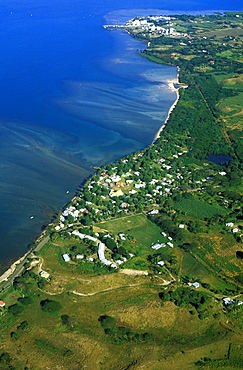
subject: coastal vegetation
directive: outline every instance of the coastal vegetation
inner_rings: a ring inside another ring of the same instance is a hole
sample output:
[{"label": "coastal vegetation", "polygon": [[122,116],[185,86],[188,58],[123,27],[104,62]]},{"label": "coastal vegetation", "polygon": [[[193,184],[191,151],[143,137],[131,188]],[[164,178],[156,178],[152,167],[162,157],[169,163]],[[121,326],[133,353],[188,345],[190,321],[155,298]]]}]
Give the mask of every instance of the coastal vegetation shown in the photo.
[{"label": "coastal vegetation", "polygon": [[[242,144],[242,25],[243,13],[225,13],[201,16],[191,15],[176,15],[171,17],[142,17],[131,20],[127,27],[130,33],[139,39],[149,41],[149,46],[140,54],[154,62],[178,66],[180,74],[175,86],[178,90],[179,100],[159,138],[148,147],[98,169],[86,182],[69,204],[46,230],[47,237],[45,245],[26,260],[21,276],[15,277],[13,284],[1,292],[1,336],[0,369],[41,369],[59,367],[65,369],[164,369],[178,370],[182,366],[187,369],[242,369],[242,312],[243,308],[242,237],[243,233],[242,192],[243,151]],[[163,32],[160,27],[173,30]]]}]

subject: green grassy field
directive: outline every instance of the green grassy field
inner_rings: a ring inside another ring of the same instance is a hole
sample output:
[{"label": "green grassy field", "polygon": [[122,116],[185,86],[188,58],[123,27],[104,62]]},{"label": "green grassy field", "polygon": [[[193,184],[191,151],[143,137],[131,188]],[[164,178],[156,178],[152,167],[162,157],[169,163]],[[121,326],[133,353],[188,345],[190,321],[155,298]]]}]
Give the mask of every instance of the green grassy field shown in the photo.
[{"label": "green grassy field", "polygon": [[216,207],[196,199],[184,199],[178,202],[175,202],[175,209],[177,209],[187,214],[203,220],[203,219],[212,217],[216,215],[223,215],[227,214],[227,211],[222,207]]},{"label": "green grassy field", "polygon": [[145,215],[141,214],[136,214],[134,215],[118,218],[111,220],[99,223],[94,226],[96,226],[100,228],[115,234],[126,232],[129,232],[130,229],[141,228],[146,227],[151,225],[151,224]]}]

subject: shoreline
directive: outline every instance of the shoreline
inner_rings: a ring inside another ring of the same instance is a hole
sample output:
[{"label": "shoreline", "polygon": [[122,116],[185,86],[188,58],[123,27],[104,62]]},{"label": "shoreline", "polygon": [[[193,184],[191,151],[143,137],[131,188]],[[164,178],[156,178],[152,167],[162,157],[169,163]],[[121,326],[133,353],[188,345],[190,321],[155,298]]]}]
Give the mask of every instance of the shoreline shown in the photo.
[{"label": "shoreline", "polygon": [[[177,92],[176,93],[176,99],[172,105],[169,110],[166,118],[163,124],[155,135],[152,144],[154,144],[156,140],[160,137],[161,133],[164,129],[169,118],[171,113],[176,106],[178,102],[179,98],[179,88],[175,88],[174,85],[177,84],[179,85],[179,68],[177,67],[178,72],[176,78],[171,80],[167,80],[167,85],[171,91]],[[0,276],[0,284],[7,281],[15,271],[19,264],[30,254],[32,250],[30,250],[27,252],[21,257],[17,260],[1,275]],[[45,232],[42,232],[38,237],[35,242],[36,243],[40,242],[43,236],[45,236]],[[71,198],[70,203],[72,200]]]},{"label": "shoreline", "polygon": [[177,75],[175,79],[171,80],[167,80],[167,85],[171,91],[177,92],[176,93],[176,99],[172,105],[169,110],[166,118],[163,124],[155,135],[155,136],[152,143],[153,145],[157,139],[160,138],[161,133],[164,129],[169,119],[171,113],[176,106],[178,102],[180,96],[179,95],[179,88],[181,87],[176,88],[175,85],[175,84],[180,85],[179,80],[179,72],[180,70],[178,66],[177,68]]},{"label": "shoreline", "polygon": [[14,272],[20,263],[28,256],[31,251],[28,251],[21,257],[12,264],[0,277],[0,283],[5,282],[3,281],[8,281],[8,279]]},{"label": "shoreline", "polygon": [[[172,105],[169,110],[166,118],[163,124],[155,135],[153,140],[151,144],[154,144],[156,140],[160,137],[161,133],[164,129],[169,118],[171,113],[177,104],[177,103],[179,99],[179,88],[181,87],[176,88],[175,86],[176,84],[180,85],[179,80],[179,68],[180,67],[176,66],[177,70],[177,74],[175,78],[170,80],[167,80],[166,83],[169,89],[172,91],[176,92],[176,99]],[[1,276],[0,274],[0,284],[8,281],[8,280],[14,273],[20,263],[24,261],[27,256],[32,252],[32,249],[28,251],[21,257],[14,262],[12,264]],[[45,234],[45,231],[39,235],[35,241],[35,243],[36,243],[40,242],[42,238]],[[129,36],[133,36],[133,35],[128,32]],[[71,199],[70,202],[72,201]]]}]

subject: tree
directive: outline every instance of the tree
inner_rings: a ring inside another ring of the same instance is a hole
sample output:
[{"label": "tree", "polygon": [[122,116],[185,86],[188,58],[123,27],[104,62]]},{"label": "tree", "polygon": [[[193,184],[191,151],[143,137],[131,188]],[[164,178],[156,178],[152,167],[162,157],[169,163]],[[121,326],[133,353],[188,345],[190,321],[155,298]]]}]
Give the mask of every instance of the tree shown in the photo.
[{"label": "tree", "polygon": [[68,327],[72,328],[77,325],[77,324],[74,318],[69,316],[65,314],[66,315],[62,315],[61,318],[62,324]]},{"label": "tree", "polygon": [[30,305],[32,303],[32,299],[29,297],[20,297],[19,299],[18,297],[18,302],[26,306]]},{"label": "tree", "polygon": [[236,257],[240,259],[243,259],[243,251],[236,251]]},{"label": "tree", "polygon": [[15,290],[25,291],[23,290],[25,290],[27,286],[25,280],[22,276],[18,276],[20,277],[16,277],[13,282],[13,286]]},{"label": "tree", "polygon": [[114,239],[110,238],[106,238],[104,241],[105,245],[106,243],[107,248],[113,251],[117,246],[116,247],[116,243]]},{"label": "tree", "polygon": [[202,231],[201,223],[199,221],[195,220],[196,221],[190,221],[188,226],[188,230],[192,233],[197,233],[201,231]]},{"label": "tree", "polygon": [[8,311],[15,316],[16,316],[21,313],[24,309],[24,307],[17,304],[13,304],[15,305],[12,305],[8,307]]},{"label": "tree", "polygon": [[47,299],[40,302],[41,309],[45,312],[49,313],[53,313],[59,311],[61,308],[61,304],[59,302],[52,300]]},{"label": "tree", "polygon": [[11,360],[11,356],[6,352],[5,352],[1,354],[0,357],[0,363],[3,364],[9,364]]},{"label": "tree", "polygon": [[116,322],[115,318],[111,317],[112,316],[102,315],[104,316],[100,316],[98,320],[103,328],[106,329],[114,330],[115,326],[116,326]]}]

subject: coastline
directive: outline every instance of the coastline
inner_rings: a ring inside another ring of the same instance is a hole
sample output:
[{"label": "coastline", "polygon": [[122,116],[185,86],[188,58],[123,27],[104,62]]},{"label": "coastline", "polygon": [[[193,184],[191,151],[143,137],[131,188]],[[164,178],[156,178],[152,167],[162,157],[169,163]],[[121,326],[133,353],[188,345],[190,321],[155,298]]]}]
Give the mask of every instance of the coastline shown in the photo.
[{"label": "coastline", "polygon": [[8,279],[14,272],[20,263],[28,256],[31,251],[29,251],[26,253],[20,258],[13,263],[0,277],[0,283],[1,283],[8,280]]},{"label": "coastline", "polygon": [[171,113],[176,106],[178,102],[179,98],[179,88],[181,87],[176,88],[175,86],[176,84],[179,85],[179,67],[177,67],[178,72],[176,78],[171,80],[167,80],[167,84],[170,90],[176,92],[176,99],[174,103],[172,105],[169,110],[166,118],[163,124],[158,131],[155,136],[153,140],[152,144],[160,137],[161,133],[164,129],[169,119]]},{"label": "coastline", "polygon": [[[166,118],[162,125],[159,129],[157,133],[156,133],[152,142],[152,144],[160,137],[161,133],[165,127],[167,122],[169,119],[171,113],[177,104],[177,103],[179,99],[179,87],[177,88],[174,86],[180,84],[179,81],[179,68],[180,67],[176,66],[177,70],[178,71],[176,76],[174,79],[170,79],[166,81],[168,88],[172,91],[176,92],[176,99],[168,111],[167,117]],[[0,284],[1,284],[8,281],[8,280],[14,273],[18,267],[18,265],[22,263],[26,258],[33,250],[34,249],[31,249],[28,251],[21,257],[14,262],[12,264],[1,276],[0,274]],[[45,234],[45,231],[44,233],[42,232],[37,238],[35,242],[36,243],[40,242]],[[132,34],[127,31],[127,32],[130,36],[134,37]],[[71,199],[70,202],[72,201]],[[0,289],[1,291],[1,286]]]}]

